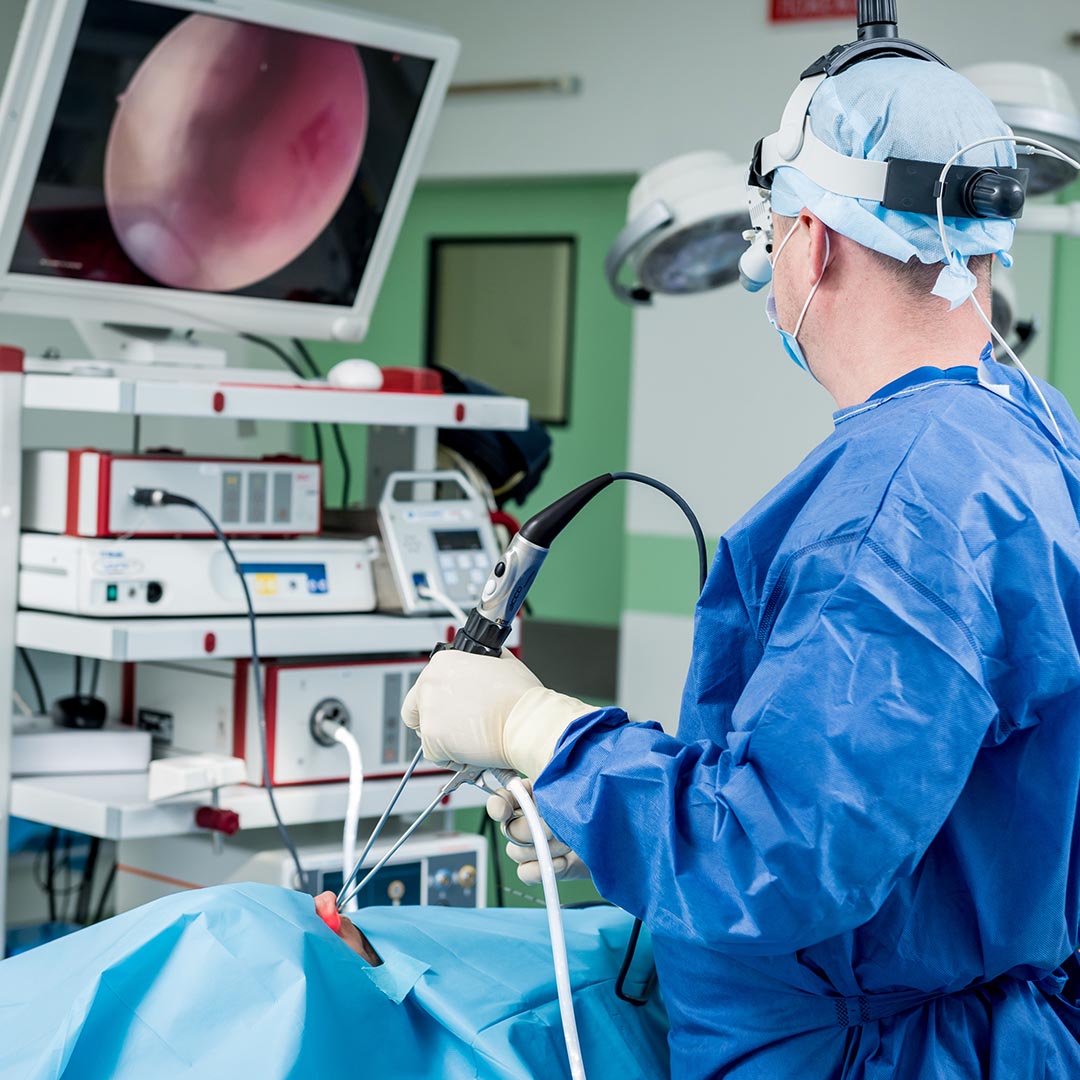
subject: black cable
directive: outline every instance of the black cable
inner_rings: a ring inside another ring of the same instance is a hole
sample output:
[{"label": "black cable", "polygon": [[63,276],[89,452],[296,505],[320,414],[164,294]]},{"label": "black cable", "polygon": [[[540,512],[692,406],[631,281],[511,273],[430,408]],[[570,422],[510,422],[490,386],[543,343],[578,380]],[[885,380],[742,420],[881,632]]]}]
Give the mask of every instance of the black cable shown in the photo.
[{"label": "black cable", "polygon": [[293,345],[301,357],[308,370],[310,377],[321,380],[323,375],[306,344],[299,338],[295,337],[291,339]]},{"label": "black cable", "polygon": [[[342,510],[348,507],[351,484],[351,468],[346,450],[340,425],[335,423],[330,425],[342,468]],[[292,338],[294,346],[303,358],[314,378],[322,378],[321,373],[305,343],[300,338]]]},{"label": "black cable", "polygon": [[261,660],[258,651],[256,617],[252,599],[244,573],[231,544],[213,515],[198,502],[185,496],[159,489],[143,489],[132,490],[132,498],[138,505],[183,505],[195,510],[205,519],[226,551],[241,585],[247,611],[259,733],[263,763],[263,777],[278,832],[295,865],[301,890],[307,890],[307,876],[301,864],[299,856],[278,809],[271,777],[267,741],[265,704]]},{"label": "black cable", "polygon": [[101,658],[94,658],[91,670],[91,678],[89,694],[90,697],[97,697],[101,667]]},{"label": "black cable", "polygon": [[89,912],[93,879],[99,855],[101,842],[100,838],[92,837],[89,848],[84,864],[82,880],[78,890],[78,897],[75,910],[75,922],[82,926],[89,926]]},{"label": "black cable", "polygon": [[[243,333],[240,337],[275,354],[290,371],[302,380],[306,381],[306,376],[294,358],[289,355],[284,349],[268,339],[253,334]],[[313,422],[311,426],[316,450],[316,457],[321,466],[325,463],[322,435],[319,425]]]},{"label": "black cable", "polygon": [[40,714],[48,713],[48,708],[42,686],[35,667],[25,647],[19,647],[17,651],[26,669],[34,691]]},{"label": "black cable", "polygon": [[655,479],[645,475],[631,472],[619,472],[611,474],[614,479],[637,482],[653,488],[663,493],[676,503],[687,519],[693,531],[697,547],[699,566],[699,592],[704,590],[709,568],[707,548],[702,528],[696,515],[685,499],[669,486]]},{"label": "black cable", "polygon": [[74,658],[74,694],[77,698],[81,694],[82,676],[82,657],[77,654]]},{"label": "black cable", "polygon": [[505,904],[505,896],[502,873],[501,856],[499,850],[499,834],[493,819],[489,819],[491,823],[491,839],[494,858],[494,873],[497,896],[496,906],[502,908]]},{"label": "black cable", "polygon": [[95,909],[92,921],[95,924],[102,921],[108,897],[115,879],[118,867],[118,862],[114,860],[106,878],[103,887],[98,903]]},{"label": "black cable", "polygon": [[496,897],[496,907],[504,907],[504,897],[501,862],[497,829],[495,822],[485,811],[482,815],[481,825],[478,833],[488,839],[490,845],[489,857],[493,873]]},{"label": "black cable", "polygon": [[268,339],[249,333],[243,333],[239,335],[242,339],[257,345],[275,354],[288,369],[300,379],[306,381],[307,377],[295,359],[291,356],[280,346]]},{"label": "black cable", "polygon": [[61,868],[64,874],[64,884],[58,891],[65,901],[61,921],[67,922],[72,921],[68,918],[69,910],[68,902],[73,892],[72,871],[72,854],[73,838],[71,833],[63,832],[64,854],[61,861]]},{"label": "black cable", "polygon": [[57,910],[55,889],[54,884],[56,851],[59,835],[59,829],[54,827],[51,831],[46,844],[47,857],[46,880],[46,889],[48,900],[49,921],[54,924],[57,920]]},{"label": "black cable", "polygon": [[[658,490],[674,501],[686,517],[693,531],[697,547],[699,567],[699,592],[704,590],[709,570],[707,549],[702,528],[697,517],[687,502],[671,487],[649,476],[631,472],[612,473],[613,479],[637,482]],[[642,927],[642,919],[635,919],[622,964],[615,983],[615,993],[620,999],[639,1008],[647,1004],[655,975],[655,967],[647,982],[644,996],[636,997],[625,992],[625,982],[633,960]]]},{"label": "black cable", "polygon": [[645,1006],[649,1000],[655,970],[651,973],[646,983],[644,996],[638,997],[626,993],[624,984],[629,972],[635,953],[642,926],[642,920],[635,918],[623,960],[615,982],[615,993],[622,1000],[632,1005],[639,1007]]}]

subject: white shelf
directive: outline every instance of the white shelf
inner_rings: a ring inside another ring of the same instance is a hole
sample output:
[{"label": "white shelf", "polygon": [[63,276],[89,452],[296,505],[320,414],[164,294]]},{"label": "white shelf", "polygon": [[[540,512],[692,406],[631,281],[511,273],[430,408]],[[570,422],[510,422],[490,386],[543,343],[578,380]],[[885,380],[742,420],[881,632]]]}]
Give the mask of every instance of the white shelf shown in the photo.
[{"label": "white shelf", "polygon": [[[246,617],[103,619],[25,610],[16,615],[16,642],[21,647],[121,662],[241,658],[250,656],[249,626]],[[260,654],[265,658],[330,655],[430,652],[437,643],[451,639],[457,625],[450,616],[406,617],[376,614],[332,615],[264,616],[256,621]],[[516,627],[509,644],[517,644],[519,631]]]},{"label": "white shelf", "polygon": [[[137,773],[14,778],[11,787],[11,814],[32,821],[101,838],[117,840],[200,833],[205,831],[194,825],[195,810],[209,803],[209,792],[153,803],[147,802],[147,774]],[[343,820],[346,807],[347,783],[275,787],[275,798],[286,826]],[[241,784],[220,790],[220,807],[238,812],[242,830],[269,827],[275,824],[266,791],[262,789]],[[395,814],[415,815],[434,798],[449,774],[412,777],[395,809]],[[394,780],[372,780],[365,783],[361,805],[362,818],[375,818],[383,812],[398,781]],[[448,809],[483,806],[484,793],[466,785],[449,796]]]},{"label": "white shelf", "polygon": [[117,414],[401,426],[499,430],[524,430],[528,422],[528,403],[521,399],[493,396],[391,393],[351,390],[319,384],[300,386],[220,382],[171,382],[158,379],[140,380],[102,376],[29,373],[24,376],[23,405],[30,409]]}]

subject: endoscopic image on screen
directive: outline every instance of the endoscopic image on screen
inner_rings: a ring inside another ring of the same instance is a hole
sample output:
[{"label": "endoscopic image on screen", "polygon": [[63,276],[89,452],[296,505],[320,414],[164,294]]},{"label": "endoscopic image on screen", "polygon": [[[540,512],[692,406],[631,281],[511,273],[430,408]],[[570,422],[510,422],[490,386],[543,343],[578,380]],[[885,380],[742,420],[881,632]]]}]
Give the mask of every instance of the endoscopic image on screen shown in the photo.
[{"label": "endoscopic image on screen", "polygon": [[10,270],[17,273],[344,306],[353,304],[433,66],[432,61],[331,39],[131,0],[88,0]]}]

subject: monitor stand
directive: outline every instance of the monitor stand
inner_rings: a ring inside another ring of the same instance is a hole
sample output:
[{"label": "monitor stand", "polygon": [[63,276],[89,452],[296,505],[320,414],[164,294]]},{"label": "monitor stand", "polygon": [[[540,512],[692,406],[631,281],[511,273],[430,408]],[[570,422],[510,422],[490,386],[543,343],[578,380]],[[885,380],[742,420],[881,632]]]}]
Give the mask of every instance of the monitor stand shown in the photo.
[{"label": "monitor stand", "polygon": [[26,360],[27,369],[38,373],[84,375],[158,381],[213,383],[221,382],[292,386],[305,382],[302,378],[285,369],[242,366],[227,367],[228,354],[224,348],[203,345],[191,334],[74,320],[73,326],[88,348],[86,358],[63,359],[51,354]]},{"label": "monitor stand", "polygon": [[164,365],[185,369],[219,369],[227,367],[227,354],[224,349],[200,344],[192,332],[181,333],[171,330],[74,320],[74,327],[86,344],[92,357],[102,363],[118,362],[124,364]]}]

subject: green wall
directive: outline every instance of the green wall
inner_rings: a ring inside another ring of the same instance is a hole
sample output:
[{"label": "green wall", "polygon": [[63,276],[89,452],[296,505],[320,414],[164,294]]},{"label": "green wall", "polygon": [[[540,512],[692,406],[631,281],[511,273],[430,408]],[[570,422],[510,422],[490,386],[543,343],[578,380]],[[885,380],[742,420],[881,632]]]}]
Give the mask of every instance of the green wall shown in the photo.
[{"label": "green wall", "polygon": [[[611,296],[603,275],[603,256],[624,222],[630,179],[454,183],[427,183],[416,190],[377,303],[369,335],[361,346],[311,342],[316,361],[325,369],[338,360],[359,355],[389,366],[424,364],[427,305],[428,241],[433,237],[507,235],[576,235],[578,242],[570,408],[572,421],[566,428],[553,428],[553,463],[523,509],[511,504],[507,509],[523,519],[591,476],[627,466],[631,338],[631,312]],[[616,627],[623,607],[625,492],[620,484],[604,492],[562,537],[530,599],[536,616],[550,621]],[[359,429],[345,429],[353,472],[352,499],[363,498],[364,446]],[[327,487],[332,505],[340,488],[340,473],[327,437]]]},{"label": "green wall", "polygon": [[[1057,239],[1055,247],[1053,324],[1051,328],[1051,360],[1050,365],[1051,381],[1069,400],[1075,413],[1080,414],[1080,302],[1080,239]],[[1073,185],[1061,199],[1066,202],[1080,200],[1080,183]]]}]

